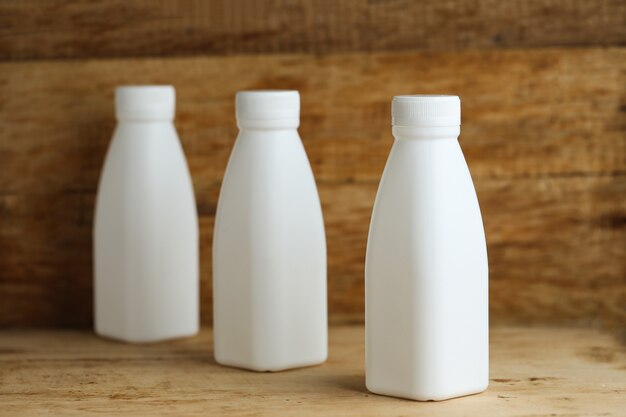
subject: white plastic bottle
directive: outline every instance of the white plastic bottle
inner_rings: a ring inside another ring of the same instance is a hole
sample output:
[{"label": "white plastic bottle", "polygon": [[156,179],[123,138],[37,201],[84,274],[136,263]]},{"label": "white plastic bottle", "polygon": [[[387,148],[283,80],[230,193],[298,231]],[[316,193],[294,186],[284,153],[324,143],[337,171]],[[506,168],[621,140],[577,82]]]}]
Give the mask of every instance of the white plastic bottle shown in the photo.
[{"label": "white plastic bottle", "polygon": [[98,334],[129,342],[149,342],[197,334],[199,323],[199,299],[198,224],[192,182],[173,122],[175,106],[175,89],[171,86],[129,86],[116,89],[116,111],[118,124],[108,151],[100,181],[96,205],[94,234],[95,278],[95,329]]},{"label": "white plastic bottle", "polygon": [[488,269],[485,236],[478,202],[470,174],[457,139],[460,132],[460,99],[456,96],[396,96],[392,103],[394,143],[381,180],[371,220],[366,260],[366,386],[374,393],[418,400],[441,400],[480,392],[486,389],[488,381]]},{"label": "white plastic bottle", "polygon": [[220,364],[260,371],[275,371],[323,363],[327,356],[326,245],[321,207],[312,171],[297,130],[299,123],[300,98],[297,91],[245,91],[236,95],[237,122],[240,132],[235,143],[222,184],[216,216],[213,245],[213,281],[215,358]]}]

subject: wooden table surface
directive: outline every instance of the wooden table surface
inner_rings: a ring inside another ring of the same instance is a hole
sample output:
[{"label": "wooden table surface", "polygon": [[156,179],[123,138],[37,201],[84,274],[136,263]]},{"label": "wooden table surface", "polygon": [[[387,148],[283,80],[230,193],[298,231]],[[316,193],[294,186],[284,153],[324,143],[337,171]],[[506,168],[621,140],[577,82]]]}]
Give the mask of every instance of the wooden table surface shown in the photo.
[{"label": "wooden table surface", "polygon": [[551,328],[494,328],[491,332],[491,377],[489,390],[482,394],[440,402],[423,403],[371,394],[364,386],[364,335],[362,325],[332,327],[330,331],[330,356],[328,362],[321,366],[276,373],[258,373],[218,366],[212,356],[211,331],[205,328],[197,337],[165,343],[146,345],[128,345],[99,338],[87,331],[12,330],[0,332],[0,415],[39,415],[45,413],[60,415],[222,415],[271,416],[294,415],[390,416],[394,415],[429,416],[626,416],[626,352],[623,345],[612,336],[594,330]]}]

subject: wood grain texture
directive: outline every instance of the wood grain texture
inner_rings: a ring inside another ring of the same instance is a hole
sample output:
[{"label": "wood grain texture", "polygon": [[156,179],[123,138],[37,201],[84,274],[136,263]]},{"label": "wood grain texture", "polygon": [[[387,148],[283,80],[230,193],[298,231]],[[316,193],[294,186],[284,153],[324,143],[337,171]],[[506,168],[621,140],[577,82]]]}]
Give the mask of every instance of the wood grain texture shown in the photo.
[{"label": "wood grain texture", "polygon": [[134,83],[174,83],[178,93],[177,125],[194,180],[201,226],[202,319],[210,324],[210,248],[213,219],[221,179],[235,136],[234,93],[241,89],[296,88],[303,97],[301,134],[317,179],[324,210],[328,240],[329,268],[329,304],[332,320],[363,318],[363,266],[369,218],[378,181],[391,145],[390,96],[409,92],[461,94],[463,105],[462,145],[476,183],[485,219],[490,254],[492,319],[496,322],[582,323],[621,327],[626,323],[626,148],[626,48],[586,50],[564,49],[446,53],[390,53],[317,56],[293,55],[4,63],[0,65],[0,318],[0,326],[89,326],[91,322],[91,235],[93,204],[99,173],[114,126],[112,98],[115,85]]},{"label": "wood grain texture", "polygon": [[91,236],[93,205],[99,173],[114,126],[112,98],[115,85],[134,83],[175,83],[178,97],[177,126],[193,176],[201,227],[202,318],[205,324],[211,323],[210,256],[213,218],[221,179],[236,133],[233,98],[236,90],[260,88],[297,88],[303,95],[301,134],[319,185],[328,235],[330,312],[332,320],[363,319],[363,267],[368,225],[375,192],[391,144],[389,108],[391,95],[412,92],[461,94],[463,105],[462,145],[474,177],[485,219],[491,267],[491,310],[493,322],[587,323],[620,328],[626,327],[626,113],[626,52],[625,48],[583,50],[565,49],[447,53],[393,53],[338,55],[322,57],[299,55],[6,63],[0,64],[0,326],[91,326]]},{"label": "wood grain texture", "polygon": [[626,4],[620,0],[517,0],[509,1],[487,0],[429,0],[425,1],[393,0],[388,1],[340,0],[307,1],[303,0],[218,1],[190,0],[127,1],[117,0],[107,2],[38,0],[16,1],[5,0],[0,3],[0,59],[18,59],[157,56],[247,53],[319,53],[366,51],[430,50],[434,51],[494,48],[597,45],[610,46],[626,44]]},{"label": "wood grain texture", "polygon": [[626,380],[626,351],[614,338],[591,330],[540,328],[494,328],[491,333],[491,368],[489,389],[485,393],[442,402],[417,402],[371,394],[366,390],[364,382],[363,326],[330,328],[330,353],[328,363],[318,366],[277,373],[256,373],[217,365],[212,358],[212,338],[209,330],[203,330],[199,336],[174,342],[136,346],[107,341],[83,332],[3,331],[0,335],[0,413],[3,417],[46,414],[70,416],[110,415],[143,416],[154,415],[223,416],[396,416],[400,415],[433,416],[487,415],[492,416],[623,417]]},{"label": "wood grain texture", "polygon": [[[621,177],[520,179],[478,179],[476,183],[485,221],[490,264],[491,318],[494,323],[580,323],[620,329],[626,322],[626,261],[626,197],[626,175]],[[0,196],[0,213],[5,220],[0,226],[0,326],[90,326],[92,322],[91,300],[92,296],[91,236],[94,195],[88,192],[59,195]],[[362,320],[364,296],[364,271],[365,249],[371,211],[377,187],[375,183],[321,183],[319,189],[324,212],[328,247],[329,307],[332,320]],[[201,236],[201,310],[203,323],[211,324],[211,247],[214,213],[220,184],[200,190],[199,201]]]},{"label": "wood grain texture", "polygon": [[298,89],[302,96],[302,121],[300,130],[318,181],[378,181],[392,142],[390,131],[390,102],[393,95],[409,93],[453,93],[462,96],[463,118],[461,142],[474,177],[505,178],[626,173],[626,48],[594,50],[547,50],[447,53],[352,54],[323,57],[304,56],[259,56],[239,57],[8,63],[0,64],[0,155],[4,163],[0,173],[0,192],[32,193],[95,190],[103,156],[115,125],[112,100],[115,86],[125,84],[173,83],[177,89],[177,126],[198,187],[220,181],[236,134],[234,115],[234,95],[238,90],[272,88]]}]

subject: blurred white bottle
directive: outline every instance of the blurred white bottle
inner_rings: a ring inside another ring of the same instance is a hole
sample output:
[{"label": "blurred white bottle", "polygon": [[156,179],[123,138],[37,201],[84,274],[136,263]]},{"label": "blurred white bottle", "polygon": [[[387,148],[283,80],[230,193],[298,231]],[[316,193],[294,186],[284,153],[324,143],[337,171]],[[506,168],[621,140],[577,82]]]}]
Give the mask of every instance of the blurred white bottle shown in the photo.
[{"label": "blurred white bottle", "polygon": [[394,143],[381,180],[371,220],[366,260],[366,386],[375,393],[418,400],[441,400],[484,391],[488,384],[488,269],[485,236],[478,202],[470,174],[457,139],[460,132],[460,99],[456,96],[398,96],[393,99],[392,106]]},{"label": "blurred white bottle", "polygon": [[96,205],[94,234],[95,278],[95,329],[98,334],[130,342],[149,342],[197,334],[199,323],[199,303],[198,222],[192,183],[182,148],[173,123],[175,108],[175,89],[171,86],[129,86],[116,89],[116,112],[118,124],[108,151],[100,181]]},{"label": "blurred white bottle", "polygon": [[237,122],[240,132],[233,149],[223,181],[216,216],[213,246],[213,282],[215,358],[221,364],[261,371],[274,371],[323,363],[327,356],[326,245],[321,207],[312,171],[297,130],[299,123],[300,98],[297,91],[246,91],[236,95]]}]

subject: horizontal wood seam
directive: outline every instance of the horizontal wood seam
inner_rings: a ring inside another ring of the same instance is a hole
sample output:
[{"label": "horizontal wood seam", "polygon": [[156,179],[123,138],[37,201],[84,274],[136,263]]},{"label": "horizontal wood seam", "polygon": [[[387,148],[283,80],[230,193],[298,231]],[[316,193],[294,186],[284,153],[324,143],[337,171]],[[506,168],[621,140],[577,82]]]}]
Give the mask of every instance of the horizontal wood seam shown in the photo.
[{"label": "horizontal wood seam", "polygon": [[[540,175],[494,176],[473,176],[474,183],[485,181],[531,181],[545,179],[557,180],[564,179],[607,179],[614,178],[617,180],[626,180],[626,171],[618,171],[613,173],[590,172],[549,174]],[[29,195],[81,195],[85,196],[89,195],[93,195],[97,193],[97,188],[84,188],[82,189],[71,189],[44,191],[37,190],[33,191],[0,190],[0,197],[22,196]],[[380,179],[331,180],[327,179],[316,180],[316,184],[321,185],[375,185],[379,183]],[[221,186],[222,181],[214,181],[202,184],[202,188],[209,188],[217,186]]]}]

